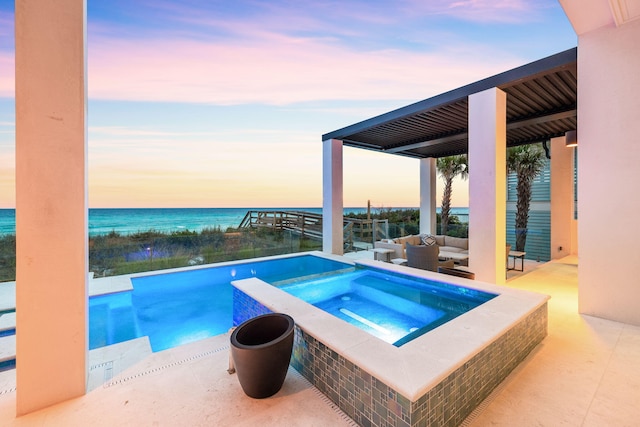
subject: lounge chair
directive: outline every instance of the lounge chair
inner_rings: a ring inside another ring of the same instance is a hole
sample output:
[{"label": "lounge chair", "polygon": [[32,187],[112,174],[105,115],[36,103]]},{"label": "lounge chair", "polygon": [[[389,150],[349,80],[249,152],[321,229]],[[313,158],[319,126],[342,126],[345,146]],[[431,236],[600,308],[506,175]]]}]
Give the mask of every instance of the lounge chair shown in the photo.
[{"label": "lounge chair", "polygon": [[412,245],[406,242],[405,248],[406,246],[407,266],[437,272],[439,267],[445,267],[454,268],[454,260],[439,261],[439,246],[435,244],[430,246],[422,245]]}]

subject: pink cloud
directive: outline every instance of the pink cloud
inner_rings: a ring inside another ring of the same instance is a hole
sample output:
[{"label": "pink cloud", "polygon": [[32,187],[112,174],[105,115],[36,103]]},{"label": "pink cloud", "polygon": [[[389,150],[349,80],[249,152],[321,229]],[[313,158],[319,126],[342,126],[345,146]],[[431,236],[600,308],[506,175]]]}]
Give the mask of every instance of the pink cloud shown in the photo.
[{"label": "pink cloud", "polygon": [[427,2],[420,0],[407,0],[407,6],[416,13],[444,15],[468,21],[491,23],[513,23],[524,22],[534,20],[539,11],[550,7],[550,3],[546,1],[510,0],[431,0]]},{"label": "pink cloud", "polygon": [[[194,102],[221,104],[262,103],[279,105],[299,102],[324,100],[421,99],[492,74],[523,62],[508,56],[502,57],[489,47],[466,41],[464,46],[457,46],[450,40],[435,51],[426,48],[438,35],[408,26],[397,40],[394,35],[404,21],[410,22],[421,14],[448,13],[454,9],[464,12],[470,4],[475,11],[513,10],[527,3],[514,0],[493,3],[486,0],[415,2],[407,0],[394,7],[382,7],[366,2],[348,1],[337,8],[330,2],[309,3],[304,6],[275,2],[260,3],[240,18],[230,17],[172,2],[154,2],[152,10],[172,23],[161,35],[157,29],[149,30],[153,34],[131,39],[131,31],[124,31],[128,39],[115,39],[107,28],[96,26],[89,40],[89,97],[99,99]],[[411,39],[412,45],[425,44],[421,51],[388,48],[403,38]]]},{"label": "pink cloud", "polygon": [[364,26],[369,34],[372,26],[397,25],[400,16],[406,13],[400,6],[380,4],[366,0],[350,0],[340,2],[339,7],[332,1],[296,2],[281,1],[259,2],[252,3],[250,9],[237,14],[222,15],[210,10],[205,11],[200,7],[191,7],[183,2],[179,3],[168,1],[155,1],[149,7],[177,22],[185,24],[191,27],[212,28],[217,32],[223,31],[238,38],[245,38],[248,34],[281,32],[292,33],[301,31],[305,33],[315,32],[348,35],[358,34],[358,29]]},{"label": "pink cloud", "polygon": [[262,38],[251,42],[235,42],[219,43],[181,39],[155,40],[128,40],[98,39],[89,44],[89,97],[96,99],[106,99],[189,102],[223,104],[257,103],[280,104],[319,100],[362,99],[420,99],[494,73],[514,65],[512,58],[486,60],[481,48],[469,46],[464,51],[439,54],[410,52],[390,49],[370,52],[357,51],[325,40],[262,34]]},{"label": "pink cloud", "polygon": [[[535,8],[523,0],[491,0],[423,1],[407,0],[385,11],[376,10],[376,6],[349,2],[333,11],[331,24],[324,19],[333,4],[320,2],[303,8],[279,3],[264,3],[248,17],[228,19],[171,2],[156,2],[148,8],[182,24],[172,27],[154,29],[154,36],[144,35],[144,29],[113,27],[101,22],[90,21],[88,42],[89,94],[90,99],[211,103],[224,105],[248,103],[283,104],[323,100],[421,99],[523,63],[513,56],[501,56],[490,48],[466,41],[464,46],[455,46],[451,40],[436,50],[413,51],[379,47],[392,45],[378,40],[366,48],[351,47],[349,43],[372,40],[371,27],[376,23],[387,32],[412,15],[447,14],[470,19],[503,20]],[[0,96],[13,97],[13,53],[0,52],[0,68],[11,71],[0,73]],[[425,43],[438,35],[420,32],[409,37],[413,43]],[[307,37],[287,35],[293,33],[305,34]],[[339,25],[345,22],[353,22],[353,25]]]},{"label": "pink cloud", "polygon": [[0,73],[0,97],[6,97],[13,98],[15,95],[15,62],[13,53],[5,52],[0,52]]}]

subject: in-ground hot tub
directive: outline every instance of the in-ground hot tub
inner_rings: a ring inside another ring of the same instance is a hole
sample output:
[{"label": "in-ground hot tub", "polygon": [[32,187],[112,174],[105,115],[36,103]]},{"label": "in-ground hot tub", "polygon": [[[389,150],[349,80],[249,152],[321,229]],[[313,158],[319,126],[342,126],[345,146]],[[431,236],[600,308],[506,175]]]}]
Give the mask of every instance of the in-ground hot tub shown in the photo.
[{"label": "in-ground hot tub", "polygon": [[475,308],[398,347],[393,345],[286,292],[258,279],[250,279],[234,282],[234,319],[241,321],[270,311],[287,313],[295,319],[297,329],[292,360],[293,366],[359,424],[386,425],[459,425],[469,414],[526,356],[547,334],[547,296],[425,271],[371,261],[360,261],[357,266],[396,276],[398,272],[408,277],[462,286],[467,289],[498,295]]},{"label": "in-ground hot tub", "polygon": [[469,288],[417,278],[371,268],[359,268],[354,271],[322,277],[293,281],[277,287],[387,342],[399,347],[416,338],[496,297],[498,295]]}]

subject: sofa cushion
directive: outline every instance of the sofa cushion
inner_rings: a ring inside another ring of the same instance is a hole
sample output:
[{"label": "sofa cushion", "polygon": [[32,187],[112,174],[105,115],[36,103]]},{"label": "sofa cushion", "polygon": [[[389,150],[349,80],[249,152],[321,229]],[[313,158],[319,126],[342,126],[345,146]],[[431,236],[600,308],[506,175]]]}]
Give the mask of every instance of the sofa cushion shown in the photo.
[{"label": "sofa cushion", "polygon": [[437,244],[436,238],[432,235],[428,234],[420,234],[421,245],[430,246],[436,244]]},{"label": "sofa cushion", "polygon": [[397,243],[401,244],[403,248],[404,249],[407,242],[412,245],[418,245],[421,243],[420,238],[420,236],[416,235],[407,235],[409,236],[400,237],[393,240]]},{"label": "sofa cushion", "polygon": [[457,247],[461,249],[466,250],[468,249],[468,238],[461,238],[448,236],[444,236],[444,246],[450,246]]},{"label": "sofa cushion", "polygon": [[436,243],[437,244],[440,246],[444,246],[445,242],[445,236],[443,235],[435,235]]},{"label": "sofa cushion", "polygon": [[445,252],[462,253],[463,251],[467,252],[469,252],[465,250],[455,246],[440,246],[440,250],[441,252]]},{"label": "sofa cushion", "polygon": [[404,251],[405,247],[405,243],[407,241],[403,238],[395,238],[394,240],[393,238],[393,243],[401,245],[401,247]]}]

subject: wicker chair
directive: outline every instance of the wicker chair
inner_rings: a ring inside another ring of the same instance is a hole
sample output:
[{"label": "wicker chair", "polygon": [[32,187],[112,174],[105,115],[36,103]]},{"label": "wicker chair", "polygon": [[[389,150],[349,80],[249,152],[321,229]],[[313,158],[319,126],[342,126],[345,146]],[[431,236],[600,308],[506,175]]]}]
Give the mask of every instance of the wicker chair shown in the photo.
[{"label": "wicker chair", "polygon": [[429,246],[423,245],[412,245],[406,242],[405,246],[406,250],[407,266],[437,272],[439,266],[453,268],[454,266],[454,261],[450,260],[441,262],[439,260],[439,246],[434,244]]}]

